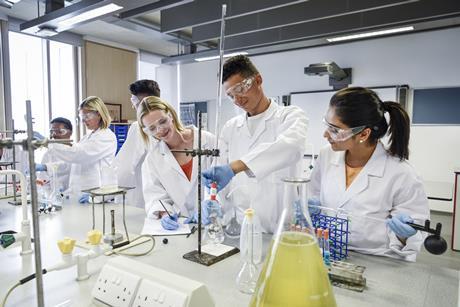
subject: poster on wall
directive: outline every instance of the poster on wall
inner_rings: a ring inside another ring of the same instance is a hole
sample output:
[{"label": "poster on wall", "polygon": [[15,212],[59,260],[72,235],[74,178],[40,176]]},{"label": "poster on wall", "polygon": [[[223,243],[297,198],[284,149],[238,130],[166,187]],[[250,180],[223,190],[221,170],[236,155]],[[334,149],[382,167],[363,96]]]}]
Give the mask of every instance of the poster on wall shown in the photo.
[{"label": "poster on wall", "polygon": [[105,103],[106,106],[109,112],[112,122],[121,122],[122,114],[122,105],[120,104]]}]

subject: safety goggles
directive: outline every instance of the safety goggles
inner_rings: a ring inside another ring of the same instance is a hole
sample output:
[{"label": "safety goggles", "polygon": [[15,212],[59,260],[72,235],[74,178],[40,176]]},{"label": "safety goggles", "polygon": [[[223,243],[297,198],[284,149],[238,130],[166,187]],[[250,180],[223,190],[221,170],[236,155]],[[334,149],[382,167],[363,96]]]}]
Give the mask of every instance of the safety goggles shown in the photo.
[{"label": "safety goggles", "polygon": [[249,91],[253,84],[255,79],[255,76],[250,76],[252,77],[247,78],[231,87],[226,91],[226,95],[231,99],[233,99],[237,96],[241,96],[245,94]]},{"label": "safety goggles", "polygon": [[50,136],[55,136],[53,135],[61,136],[66,134],[69,130],[64,128],[60,128],[62,129],[50,129],[49,132]]},{"label": "safety goggles", "polygon": [[138,106],[140,102],[139,98],[135,95],[131,95],[131,98],[130,99],[132,104],[134,108],[138,108],[136,107]]},{"label": "safety goggles", "polygon": [[79,116],[81,120],[82,121],[91,120],[97,118],[98,114],[97,112],[93,111],[86,113],[80,113]]},{"label": "safety goggles", "polygon": [[144,132],[145,133],[149,135],[155,136],[159,134],[162,131],[166,129],[171,125],[172,119],[170,116],[166,116],[157,120],[156,122],[146,127],[142,128]]},{"label": "safety goggles", "polygon": [[331,139],[336,142],[341,142],[345,141],[349,139],[355,135],[363,131],[366,127],[367,126],[360,126],[346,129],[342,129],[334,126],[328,122],[325,118],[323,118],[323,122],[326,127],[326,129]]}]

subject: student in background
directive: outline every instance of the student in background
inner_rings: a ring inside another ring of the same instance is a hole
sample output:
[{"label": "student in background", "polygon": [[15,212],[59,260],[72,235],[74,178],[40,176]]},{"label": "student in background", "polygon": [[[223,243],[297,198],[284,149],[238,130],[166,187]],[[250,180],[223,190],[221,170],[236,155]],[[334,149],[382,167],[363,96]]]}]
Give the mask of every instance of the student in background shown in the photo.
[{"label": "student in background", "polygon": [[70,146],[62,144],[49,144],[49,154],[54,156],[58,159],[71,164],[71,169],[69,182],[69,186],[72,192],[77,195],[80,203],[85,203],[89,202],[89,194],[80,192],[82,190],[92,188],[99,187],[101,183],[101,170],[103,166],[110,166],[114,159],[117,146],[116,135],[108,128],[111,120],[108,110],[103,101],[99,97],[91,96],[82,101],[79,107],[79,115],[81,120],[89,131],[79,142]]},{"label": "student in background", "polygon": [[[147,153],[148,145],[142,138],[138,121],[134,121],[130,126],[127,137],[122,147],[116,156],[114,161],[114,165],[117,169],[118,179],[119,186],[135,187],[136,188],[127,192],[127,204],[138,207],[145,208],[144,199],[142,191],[142,180],[141,167],[145,159]],[[132,107],[137,111],[143,98],[150,96],[160,97],[160,89],[158,83],[152,80],[138,80],[130,85],[131,99]]]}]

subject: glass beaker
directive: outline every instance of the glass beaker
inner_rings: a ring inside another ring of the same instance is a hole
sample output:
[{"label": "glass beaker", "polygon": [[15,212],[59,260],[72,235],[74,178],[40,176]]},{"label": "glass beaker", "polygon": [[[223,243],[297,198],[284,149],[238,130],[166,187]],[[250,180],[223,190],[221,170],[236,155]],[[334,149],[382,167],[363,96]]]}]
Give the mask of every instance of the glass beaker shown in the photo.
[{"label": "glass beaker", "polygon": [[254,307],[272,307],[276,306],[305,307],[336,307],[335,299],[325,266],[314,233],[307,207],[307,187],[308,179],[287,178],[283,180],[285,185],[283,199],[284,207],[275,233],[249,306]]}]

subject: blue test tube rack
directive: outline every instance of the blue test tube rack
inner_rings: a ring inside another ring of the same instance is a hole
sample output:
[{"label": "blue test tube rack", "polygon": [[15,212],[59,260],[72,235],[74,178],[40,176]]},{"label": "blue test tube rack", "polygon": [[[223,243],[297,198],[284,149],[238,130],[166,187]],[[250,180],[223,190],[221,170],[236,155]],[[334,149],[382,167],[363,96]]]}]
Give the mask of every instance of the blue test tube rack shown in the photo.
[{"label": "blue test tube rack", "polygon": [[329,238],[331,258],[335,261],[343,260],[347,258],[348,254],[348,221],[349,220],[333,216],[330,216],[322,214],[312,214],[311,216],[313,227],[325,229],[329,229]]}]

